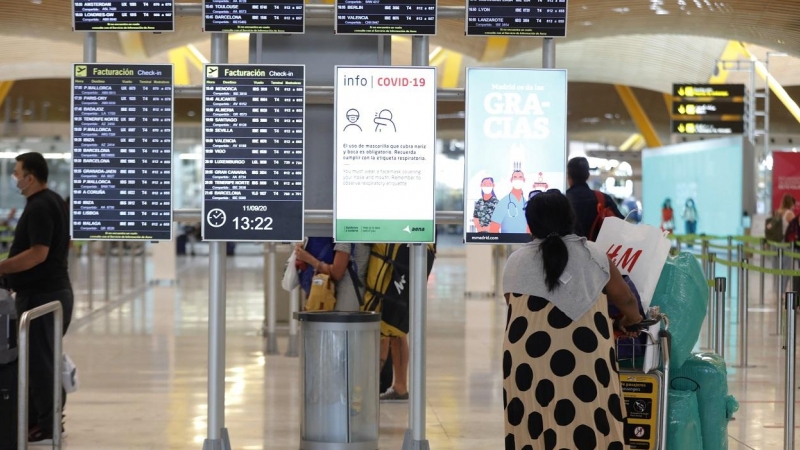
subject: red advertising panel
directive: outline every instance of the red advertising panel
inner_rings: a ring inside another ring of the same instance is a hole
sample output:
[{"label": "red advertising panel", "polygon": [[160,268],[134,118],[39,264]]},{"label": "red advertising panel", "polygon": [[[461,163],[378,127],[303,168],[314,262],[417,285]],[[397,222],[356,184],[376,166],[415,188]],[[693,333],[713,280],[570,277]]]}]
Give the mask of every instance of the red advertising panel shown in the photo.
[{"label": "red advertising panel", "polygon": [[784,195],[789,194],[793,196],[796,200],[800,200],[800,153],[790,152],[773,152],[773,163],[772,210],[777,210]]}]

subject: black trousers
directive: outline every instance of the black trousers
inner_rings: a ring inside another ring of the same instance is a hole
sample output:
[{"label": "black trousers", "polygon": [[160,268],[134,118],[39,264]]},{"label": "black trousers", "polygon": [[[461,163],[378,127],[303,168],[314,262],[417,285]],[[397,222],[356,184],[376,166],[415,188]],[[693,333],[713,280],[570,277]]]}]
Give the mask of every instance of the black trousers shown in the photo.
[{"label": "black trousers", "polygon": [[[29,426],[37,425],[48,434],[51,430],[53,419],[53,377],[62,375],[54,373],[54,367],[53,363],[54,351],[53,345],[54,333],[53,318],[48,315],[32,321],[30,325],[29,344]],[[25,312],[54,301],[60,301],[63,309],[63,333],[66,333],[72,318],[73,306],[73,293],[71,289],[66,289],[45,294],[17,293],[16,300],[16,307],[19,318]],[[62,408],[66,401],[66,394],[62,389]]]}]

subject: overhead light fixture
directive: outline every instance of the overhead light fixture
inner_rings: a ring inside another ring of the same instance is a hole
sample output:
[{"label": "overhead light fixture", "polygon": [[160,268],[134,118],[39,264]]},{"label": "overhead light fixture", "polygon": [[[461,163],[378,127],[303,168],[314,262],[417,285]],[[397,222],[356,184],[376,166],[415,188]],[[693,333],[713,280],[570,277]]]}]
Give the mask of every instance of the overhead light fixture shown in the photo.
[{"label": "overhead light fixture", "polygon": [[613,8],[612,11],[617,13],[624,14],[628,13],[631,10],[627,7],[620,7],[616,8]]}]

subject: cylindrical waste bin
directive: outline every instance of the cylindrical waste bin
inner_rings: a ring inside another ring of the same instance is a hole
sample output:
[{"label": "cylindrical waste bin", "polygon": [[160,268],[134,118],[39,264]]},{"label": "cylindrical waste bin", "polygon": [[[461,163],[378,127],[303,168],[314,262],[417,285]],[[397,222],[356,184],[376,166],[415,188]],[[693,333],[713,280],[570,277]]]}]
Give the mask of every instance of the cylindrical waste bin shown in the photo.
[{"label": "cylindrical waste bin", "polygon": [[378,446],[379,424],[379,368],[380,346],[380,314],[371,312],[302,312],[297,315],[300,321],[301,339],[302,402],[301,413],[301,450],[376,450]]}]

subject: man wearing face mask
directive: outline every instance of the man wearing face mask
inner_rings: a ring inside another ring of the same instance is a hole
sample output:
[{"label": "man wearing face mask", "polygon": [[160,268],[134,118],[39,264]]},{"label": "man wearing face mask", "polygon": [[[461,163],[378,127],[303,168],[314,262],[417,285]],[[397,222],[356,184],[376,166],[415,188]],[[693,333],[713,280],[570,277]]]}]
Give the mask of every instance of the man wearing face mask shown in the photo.
[{"label": "man wearing face mask", "polygon": [[495,233],[527,233],[527,223],[525,218],[524,207],[526,198],[523,189],[525,182],[525,174],[520,170],[515,170],[512,174],[511,180],[512,186],[511,192],[500,200],[493,213],[490,226],[490,232]]},{"label": "man wearing face mask", "polygon": [[[67,331],[71,319],[73,306],[73,294],[68,269],[69,219],[63,198],[47,188],[48,167],[44,157],[40,153],[31,152],[17,156],[13,174],[18,191],[27,198],[26,205],[17,225],[8,258],[0,263],[0,277],[5,277],[9,288],[16,293],[16,308],[19,317],[25,312],[53,301],[60,301],[63,309],[63,333]],[[54,329],[52,320],[36,320],[31,323],[30,331],[29,386],[30,411],[29,442],[45,443],[52,440],[53,402],[52,390],[54,373],[53,360],[53,341]],[[66,402],[66,393],[62,391],[63,402]]]}]

